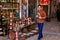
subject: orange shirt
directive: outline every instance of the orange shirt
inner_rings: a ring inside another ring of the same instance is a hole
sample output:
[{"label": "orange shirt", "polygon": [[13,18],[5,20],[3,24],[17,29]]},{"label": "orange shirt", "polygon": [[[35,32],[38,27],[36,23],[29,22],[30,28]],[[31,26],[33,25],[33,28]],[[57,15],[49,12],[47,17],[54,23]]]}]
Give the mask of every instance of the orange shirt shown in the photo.
[{"label": "orange shirt", "polygon": [[[37,21],[37,23],[43,23],[45,21],[46,15],[45,11],[41,10],[40,9],[37,13],[39,12],[40,14],[40,16],[38,16]],[[42,16],[41,17],[41,18],[38,17]]]}]

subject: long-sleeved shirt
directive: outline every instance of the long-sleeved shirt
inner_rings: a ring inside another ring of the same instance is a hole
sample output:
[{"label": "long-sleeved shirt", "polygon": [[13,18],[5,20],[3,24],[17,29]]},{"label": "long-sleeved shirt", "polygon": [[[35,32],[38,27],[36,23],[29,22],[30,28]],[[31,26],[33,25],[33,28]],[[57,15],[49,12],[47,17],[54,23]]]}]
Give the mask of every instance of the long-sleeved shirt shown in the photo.
[{"label": "long-sleeved shirt", "polygon": [[[36,18],[37,18],[37,23],[43,23],[45,21],[46,15],[45,11],[42,10],[40,10],[37,12]],[[40,14],[40,16],[38,16]],[[38,13],[40,13],[38,14]]]}]

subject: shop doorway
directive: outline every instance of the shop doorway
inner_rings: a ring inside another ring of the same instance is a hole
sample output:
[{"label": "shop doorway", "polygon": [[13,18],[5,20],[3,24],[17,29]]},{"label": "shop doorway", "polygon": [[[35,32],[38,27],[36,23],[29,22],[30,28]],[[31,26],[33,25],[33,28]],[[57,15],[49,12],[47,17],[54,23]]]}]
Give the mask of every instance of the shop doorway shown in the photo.
[{"label": "shop doorway", "polygon": [[28,11],[29,15],[28,13],[29,17],[31,17],[33,21],[35,20],[35,16],[36,10],[36,5],[37,1],[35,0],[28,0],[29,5],[28,3],[29,7],[28,5]]}]

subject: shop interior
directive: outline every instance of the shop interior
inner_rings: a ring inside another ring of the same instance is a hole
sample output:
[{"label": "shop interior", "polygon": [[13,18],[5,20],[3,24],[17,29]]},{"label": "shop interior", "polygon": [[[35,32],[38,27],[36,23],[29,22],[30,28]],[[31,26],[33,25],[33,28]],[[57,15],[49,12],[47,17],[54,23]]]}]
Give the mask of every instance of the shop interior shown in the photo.
[{"label": "shop interior", "polygon": [[[34,0],[28,0],[30,1],[24,0],[1,0],[0,3],[1,3],[0,6],[0,11],[1,9],[0,14],[0,21],[1,19],[0,24],[0,32],[1,34],[0,35],[7,36],[5,35],[10,35],[10,36],[9,37],[13,35],[11,35],[10,34],[13,32],[14,34],[16,31],[20,33],[18,34],[23,33],[20,35],[30,35],[26,33],[33,32],[31,31],[33,30],[34,32],[35,28],[36,27],[34,27],[36,23],[35,22],[34,15],[35,17],[35,10],[36,6],[35,8],[36,4],[36,2],[35,4],[36,0],[35,1],[33,4],[33,2]],[[31,4],[31,2],[32,2],[32,3]],[[35,32],[36,32],[36,31],[35,30]],[[33,33],[31,33],[31,34],[32,34]]]},{"label": "shop interior", "polygon": [[[37,0],[0,0],[0,9],[1,11],[0,11],[0,32],[1,32],[1,35],[6,36],[6,35],[10,35],[9,37],[11,37],[11,35],[9,34],[18,32],[17,33],[20,33],[18,35],[28,35],[28,36],[35,33],[36,34],[38,30],[38,28],[36,27],[36,18],[35,19],[36,9],[38,4],[37,3],[39,3]],[[42,7],[43,7],[44,10],[45,10],[47,17],[47,19],[45,20],[50,21],[50,20],[52,17],[56,17],[53,15],[51,10],[52,8],[50,6],[52,6],[51,4],[48,4],[48,5],[43,5],[41,4]],[[51,9],[50,8],[51,8]],[[55,15],[56,15],[56,14]],[[17,34],[16,34],[17,35]]]}]

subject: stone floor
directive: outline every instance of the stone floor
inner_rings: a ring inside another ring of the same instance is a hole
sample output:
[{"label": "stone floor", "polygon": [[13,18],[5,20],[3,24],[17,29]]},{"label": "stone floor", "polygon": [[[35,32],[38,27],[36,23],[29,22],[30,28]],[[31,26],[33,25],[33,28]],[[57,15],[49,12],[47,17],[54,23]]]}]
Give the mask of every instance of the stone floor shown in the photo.
[{"label": "stone floor", "polygon": [[[52,19],[54,20],[51,20],[51,22],[46,22],[44,23],[43,34],[43,38],[40,40],[60,40],[60,21],[59,23],[56,19]],[[37,40],[38,35],[39,34],[35,35],[26,39],[27,40]],[[8,40],[7,37],[1,37],[0,35],[0,40]]]},{"label": "stone floor", "polygon": [[51,22],[46,22],[44,23],[44,27],[43,31],[52,32],[60,33],[60,21],[59,23],[56,19],[52,19]]},{"label": "stone floor", "polygon": [[[60,40],[60,36],[58,35],[54,35],[44,34],[44,37],[40,40]],[[25,40],[37,40],[38,35],[35,35],[31,37]]]},{"label": "stone floor", "polygon": [[[51,22],[45,22],[44,24],[43,33],[44,37],[40,40],[60,40],[60,21],[59,23],[56,19],[52,19]],[[26,40],[37,40],[38,35],[35,35],[31,37]]]}]

